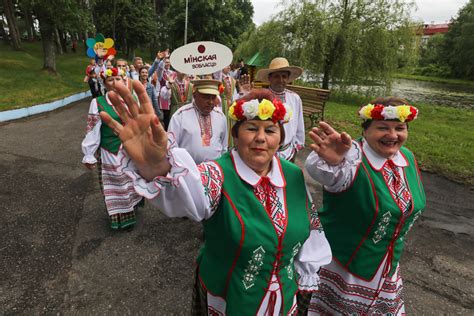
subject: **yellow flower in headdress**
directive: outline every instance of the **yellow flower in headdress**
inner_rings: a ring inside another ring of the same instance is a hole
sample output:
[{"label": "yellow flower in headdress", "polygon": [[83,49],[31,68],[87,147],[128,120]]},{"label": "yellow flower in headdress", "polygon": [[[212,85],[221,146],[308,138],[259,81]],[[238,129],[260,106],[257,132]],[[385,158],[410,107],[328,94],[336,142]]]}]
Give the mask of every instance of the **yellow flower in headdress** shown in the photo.
[{"label": "yellow flower in headdress", "polygon": [[236,103],[234,102],[229,109],[228,113],[229,113],[230,118],[235,121],[238,121],[238,119],[235,115],[235,113],[234,115]]},{"label": "yellow flower in headdress", "polygon": [[108,77],[112,76],[113,72],[112,73],[112,69],[106,69],[105,72],[106,77]]},{"label": "yellow flower in headdress", "polygon": [[402,105],[396,107],[398,114],[399,119],[401,122],[405,122],[408,117],[411,113],[410,108],[410,106],[406,105]]},{"label": "yellow flower in headdress", "polygon": [[371,113],[374,108],[374,105],[372,104],[367,104],[367,105],[361,108],[359,112],[361,118],[366,119],[372,119],[372,113]]},{"label": "yellow flower in headdress", "polygon": [[267,120],[271,118],[275,109],[275,107],[272,102],[266,99],[264,99],[259,105],[258,111],[257,114],[260,120]]}]

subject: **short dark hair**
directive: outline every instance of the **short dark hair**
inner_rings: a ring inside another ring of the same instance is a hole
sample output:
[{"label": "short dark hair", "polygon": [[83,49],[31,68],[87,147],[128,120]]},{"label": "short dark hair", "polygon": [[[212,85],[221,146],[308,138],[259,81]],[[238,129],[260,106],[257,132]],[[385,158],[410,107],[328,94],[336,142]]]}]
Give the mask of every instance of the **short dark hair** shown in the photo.
[{"label": "short dark hair", "polygon": [[[378,97],[374,99],[369,102],[371,104],[379,104],[384,106],[397,106],[402,105],[409,104],[407,100],[406,99],[392,96],[388,96],[390,97]],[[364,131],[368,129],[370,126],[373,120],[364,120],[361,125]]]}]

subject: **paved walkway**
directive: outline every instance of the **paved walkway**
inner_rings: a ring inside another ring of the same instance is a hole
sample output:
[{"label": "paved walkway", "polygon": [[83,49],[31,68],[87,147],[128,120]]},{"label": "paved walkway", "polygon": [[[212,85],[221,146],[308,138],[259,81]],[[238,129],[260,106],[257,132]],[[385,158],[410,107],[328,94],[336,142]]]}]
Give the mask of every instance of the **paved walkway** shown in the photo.
[{"label": "paved walkway", "polygon": [[[130,232],[115,232],[108,229],[108,220],[96,180],[96,175],[82,167],[80,146],[84,133],[89,100],[85,100],[56,111],[16,121],[0,124],[0,314],[78,313],[83,314],[189,314],[194,261],[200,244],[201,226],[189,220],[166,218],[148,206],[138,212],[138,225]],[[424,179],[428,197],[428,208],[410,235],[402,262],[402,272],[406,286],[408,312],[415,314],[472,314],[474,307],[474,208],[474,197],[470,189],[426,173]],[[319,188],[314,182],[310,188],[320,200]]]}]

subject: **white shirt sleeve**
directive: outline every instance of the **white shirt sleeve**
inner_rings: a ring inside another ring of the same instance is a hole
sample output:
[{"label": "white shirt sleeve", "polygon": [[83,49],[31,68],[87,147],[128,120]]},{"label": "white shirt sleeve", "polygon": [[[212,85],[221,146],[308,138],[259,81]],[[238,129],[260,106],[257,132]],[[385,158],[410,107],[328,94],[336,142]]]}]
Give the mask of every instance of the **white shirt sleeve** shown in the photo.
[{"label": "white shirt sleeve", "polygon": [[310,153],[305,163],[305,168],[311,177],[323,185],[328,192],[339,192],[343,191],[349,187],[353,181],[356,175],[357,169],[362,160],[362,151],[360,146],[357,142],[353,141],[350,149],[347,153],[343,161],[338,165],[334,166],[327,164],[327,162],[318,156],[314,151]]},{"label": "white shirt sleeve", "polygon": [[326,238],[318,215],[317,210],[312,201],[310,193],[307,190],[307,194],[311,208],[311,212],[310,216],[311,224],[311,228],[310,235],[298,252],[294,262],[295,269],[299,275],[298,286],[300,291],[314,291],[318,290],[319,281],[319,277],[318,273],[321,267],[330,263],[332,259],[332,254],[329,243]]},{"label": "white shirt sleeve", "polygon": [[[166,176],[160,176],[148,182],[139,175],[133,162],[127,155],[125,150],[120,149],[119,154],[119,161],[122,161],[118,170],[123,172],[132,180],[135,191],[146,198],[167,216],[172,217],[187,217],[196,221],[202,221],[211,217],[219,204],[221,194],[221,190],[215,190],[206,193],[203,183],[207,179],[205,175],[211,174],[215,177],[222,177],[220,169],[214,162],[207,162],[197,166],[192,158],[185,149],[174,147],[169,150],[169,161],[172,167]],[[206,171],[210,168],[214,169],[212,173]]]},{"label": "white shirt sleeve", "polygon": [[81,163],[86,163],[93,164],[97,162],[97,159],[95,158],[95,154],[99,147],[101,139],[101,135],[100,131],[102,122],[100,118],[96,99],[91,100],[87,121],[87,128],[85,137],[83,140],[81,145],[84,156]]},{"label": "white shirt sleeve", "polygon": [[176,112],[175,114],[171,116],[168,127],[168,132],[172,134],[176,142],[178,147],[184,147],[181,140],[181,130],[180,125],[181,127],[182,122],[180,122],[182,118],[182,115],[176,115]]},{"label": "white shirt sleeve", "polygon": [[295,139],[296,150],[298,151],[302,149],[304,147],[305,143],[305,133],[304,120],[302,102],[300,97],[298,95],[298,101],[296,106],[295,109],[297,113],[294,113],[296,119],[298,123],[297,128]]}]

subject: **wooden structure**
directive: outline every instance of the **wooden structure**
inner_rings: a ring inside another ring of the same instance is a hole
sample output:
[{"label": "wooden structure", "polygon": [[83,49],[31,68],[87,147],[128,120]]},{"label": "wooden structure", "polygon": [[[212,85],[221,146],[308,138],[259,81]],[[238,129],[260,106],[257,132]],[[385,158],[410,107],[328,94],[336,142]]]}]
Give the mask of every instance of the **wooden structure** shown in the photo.
[{"label": "wooden structure", "polygon": [[[324,120],[324,111],[325,105],[330,95],[330,90],[315,88],[308,87],[295,85],[287,85],[287,89],[292,91],[296,93],[301,97],[303,108],[303,115],[309,119],[311,123],[311,127],[315,126],[317,122]],[[254,82],[253,84],[255,88],[268,88],[268,83],[258,82]]]}]

